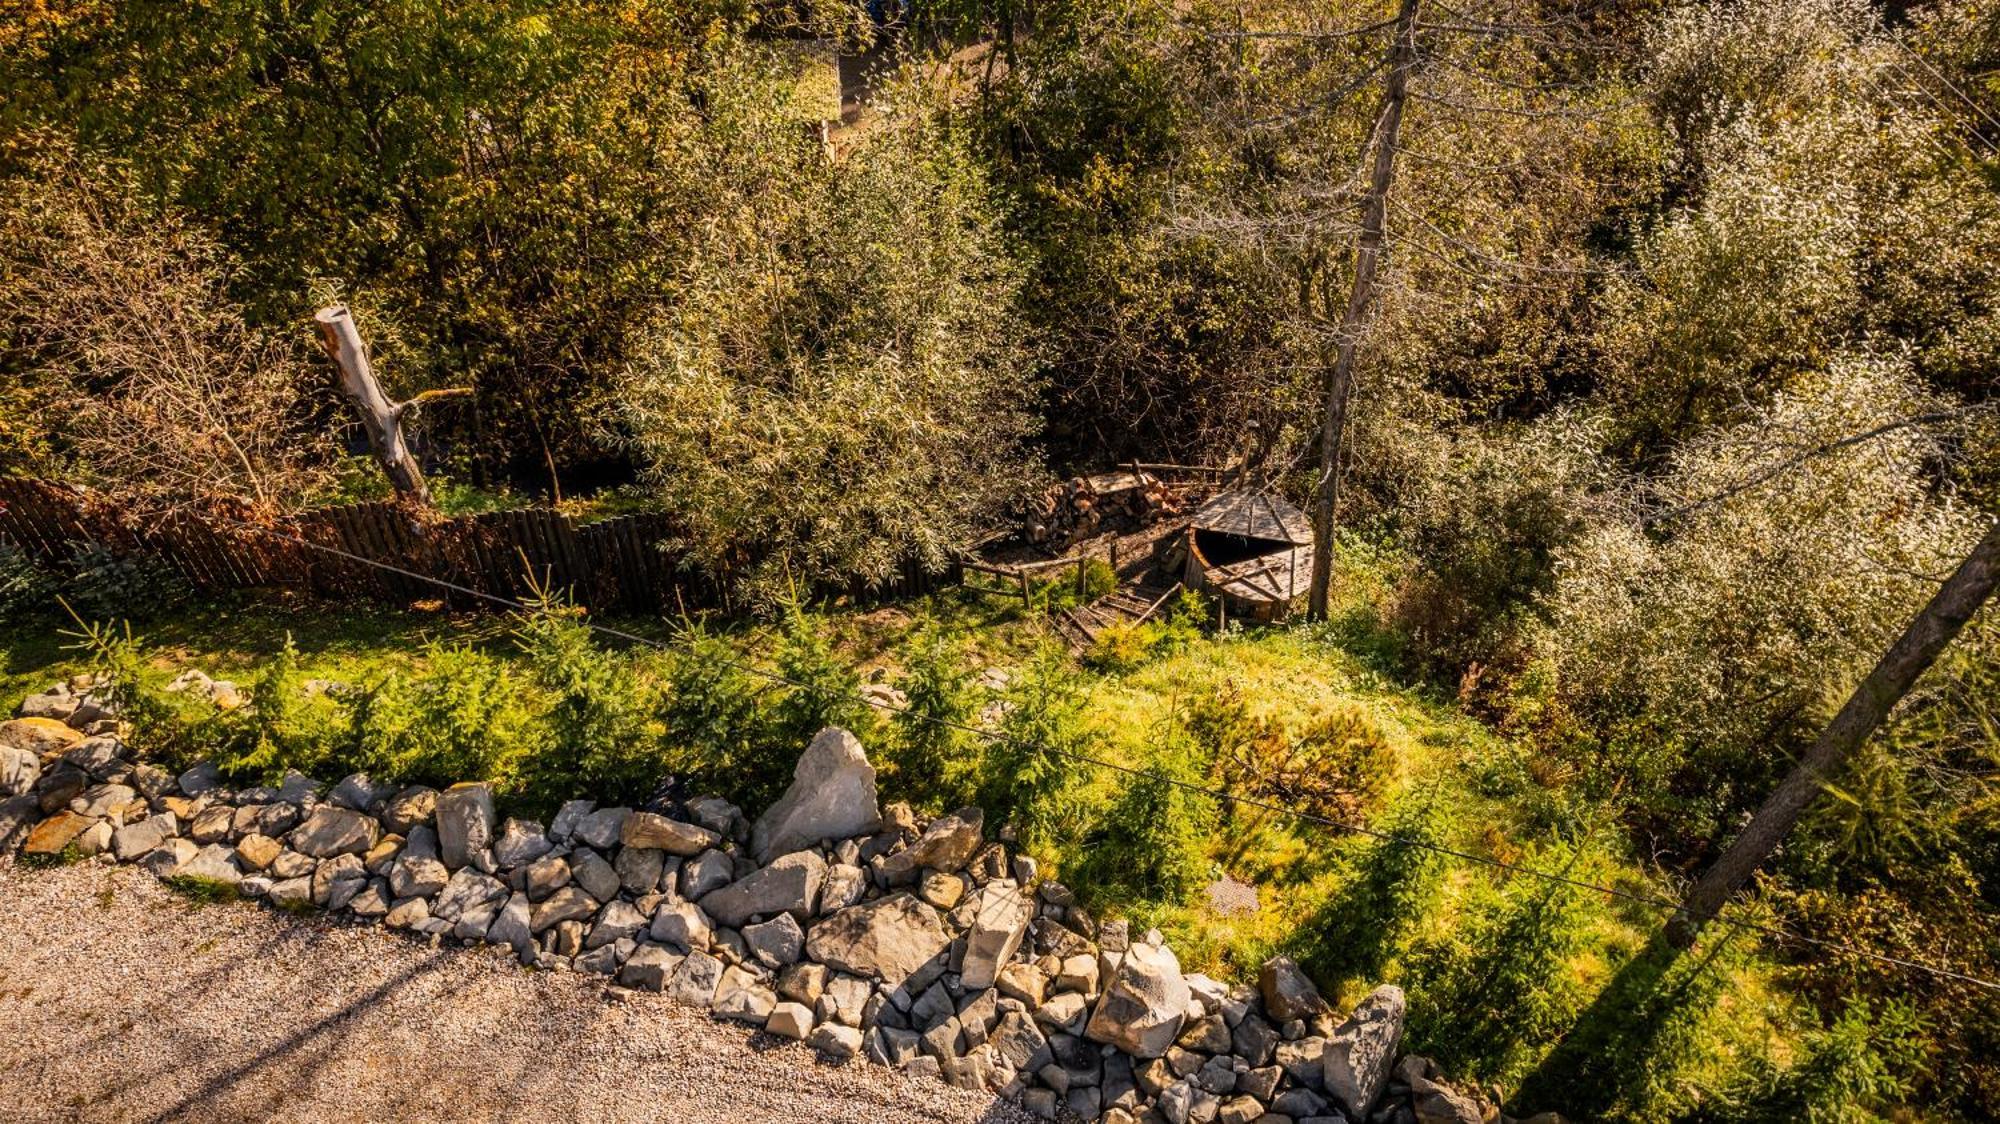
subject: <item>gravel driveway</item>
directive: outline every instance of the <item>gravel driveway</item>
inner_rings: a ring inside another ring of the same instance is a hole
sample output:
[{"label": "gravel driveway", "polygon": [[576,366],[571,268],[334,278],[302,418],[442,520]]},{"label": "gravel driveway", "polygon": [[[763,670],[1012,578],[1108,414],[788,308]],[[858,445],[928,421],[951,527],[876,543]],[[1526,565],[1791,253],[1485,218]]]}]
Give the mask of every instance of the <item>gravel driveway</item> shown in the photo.
[{"label": "gravel driveway", "polygon": [[23,869],[0,858],[0,1118],[12,1121],[347,1120],[671,1121],[675,1124],[733,1121],[1018,1122],[1019,1113],[992,1099],[863,1064],[823,1065],[809,1049],[706,1018],[652,993],[611,1001],[598,977],[531,972],[492,952],[432,947],[370,927],[348,927],[246,905],[196,905],[135,870],[88,863],[62,869]]}]

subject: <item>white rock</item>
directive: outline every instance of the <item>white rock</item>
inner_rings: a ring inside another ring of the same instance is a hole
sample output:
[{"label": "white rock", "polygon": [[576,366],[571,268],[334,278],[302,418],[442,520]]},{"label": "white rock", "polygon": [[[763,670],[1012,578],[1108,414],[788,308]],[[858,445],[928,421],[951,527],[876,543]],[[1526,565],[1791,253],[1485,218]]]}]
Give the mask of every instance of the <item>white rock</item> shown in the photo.
[{"label": "white rock", "polygon": [[775,1035],[802,1041],[811,1033],[814,1023],[813,1011],[804,1005],[794,1002],[780,1002],[775,1004],[765,1024],[766,1031]]},{"label": "white rock", "polygon": [[1323,1077],[1328,1095],[1352,1118],[1365,1117],[1387,1084],[1401,1041],[1407,1009],[1404,993],[1394,985],[1384,985],[1374,990],[1328,1038],[1322,1054]]},{"label": "white rock", "polygon": [[1138,1058],[1161,1057],[1174,1042],[1189,1010],[1191,995],[1174,954],[1165,947],[1141,944],[1129,951],[1108,983],[1084,1030],[1086,1038],[1115,1046]]},{"label": "white rock", "polygon": [[977,989],[991,987],[997,982],[1001,968],[1011,960],[1020,946],[1034,915],[1033,895],[1007,882],[990,882],[980,890],[977,915],[966,935],[966,948],[962,972],[964,986]]},{"label": "white rock", "polygon": [[836,970],[876,979],[895,988],[935,958],[951,941],[936,911],[909,894],[901,893],[844,910],[817,923],[808,935],[807,948],[812,958]]},{"label": "white rock", "polygon": [[857,739],[845,729],[829,727],[818,732],[795,765],[794,778],[784,795],[758,818],[753,827],[752,850],[760,862],[813,845],[824,839],[842,839],[874,833],[881,823],[874,770]]}]

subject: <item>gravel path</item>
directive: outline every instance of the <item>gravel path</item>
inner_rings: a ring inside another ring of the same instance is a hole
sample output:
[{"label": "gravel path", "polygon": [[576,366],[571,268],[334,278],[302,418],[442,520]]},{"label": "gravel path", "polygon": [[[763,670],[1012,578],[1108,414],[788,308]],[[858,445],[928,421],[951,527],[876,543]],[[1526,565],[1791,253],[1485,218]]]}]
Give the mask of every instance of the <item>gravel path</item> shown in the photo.
[{"label": "gravel path", "polygon": [[733,1122],[738,1121],[1021,1122],[1019,1114],[996,1100],[863,1064],[823,1065],[808,1048],[711,1020],[652,993],[611,1001],[598,977],[528,972],[497,953],[426,945],[382,930],[286,916],[251,905],[197,905],[172,893],[138,870],[87,863],[63,869],[23,869],[0,858],[0,1117],[12,1122],[71,1120],[489,1120]]}]

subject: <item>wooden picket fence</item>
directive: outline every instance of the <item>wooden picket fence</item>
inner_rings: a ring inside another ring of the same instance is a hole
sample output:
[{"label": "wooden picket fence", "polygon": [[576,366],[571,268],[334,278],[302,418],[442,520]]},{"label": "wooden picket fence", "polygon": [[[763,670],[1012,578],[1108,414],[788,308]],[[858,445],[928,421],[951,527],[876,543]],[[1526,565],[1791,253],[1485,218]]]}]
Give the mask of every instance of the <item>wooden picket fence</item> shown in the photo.
[{"label": "wooden picket fence", "polygon": [[494,605],[478,596],[448,588],[428,579],[515,601],[531,597],[537,587],[564,593],[595,612],[676,612],[730,608],[725,585],[686,567],[660,546],[674,533],[668,516],[637,513],[581,524],[554,510],[524,509],[451,517],[420,515],[392,503],[374,502],[312,510],[266,526],[185,515],[132,524],[98,497],[72,487],[43,481],[0,478],[0,535],[47,562],[62,565],[89,543],[119,555],[146,554],[166,562],[197,588],[211,591],[260,587],[286,589],[328,598],[369,597],[403,605],[432,600],[467,609]]}]

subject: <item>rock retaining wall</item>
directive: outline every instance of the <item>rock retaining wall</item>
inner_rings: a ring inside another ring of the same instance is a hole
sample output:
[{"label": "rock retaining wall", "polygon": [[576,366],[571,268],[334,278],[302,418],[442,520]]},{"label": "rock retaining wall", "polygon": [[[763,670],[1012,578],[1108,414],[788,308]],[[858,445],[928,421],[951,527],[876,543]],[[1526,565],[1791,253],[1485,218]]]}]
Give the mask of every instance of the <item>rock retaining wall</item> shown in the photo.
[{"label": "rock retaining wall", "polygon": [[349,776],[329,788],[295,773],[276,787],[232,788],[207,764],[173,775],[128,753],[113,715],[86,694],[59,687],[24,702],[20,717],[0,725],[0,849],[42,859],[132,863],[189,887],[226,887],[285,909],[316,909],[438,941],[507,946],[525,965],[606,975],[615,987],[659,991],[841,1059],[858,1058],[1009,1097],[1040,1116],[1127,1123],[1320,1124],[1348,1121],[1482,1124],[1498,1117],[1491,1106],[1437,1082],[1426,1059],[1399,1055],[1405,1000],[1396,987],[1379,987],[1349,1017],[1337,1017],[1295,964],[1274,958],[1254,986],[1232,986],[1183,970],[1158,933],[1132,934],[1124,921],[1094,919],[1060,883],[1040,877],[1035,861],[989,840],[978,808],[920,823],[905,805],[878,807],[872,768],[851,733],[828,728],[801,754],[792,788],[754,823],[720,798],[646,811],[571,801],[546,824],[497,817],[490,789],[475,782],[440,791]]}]

